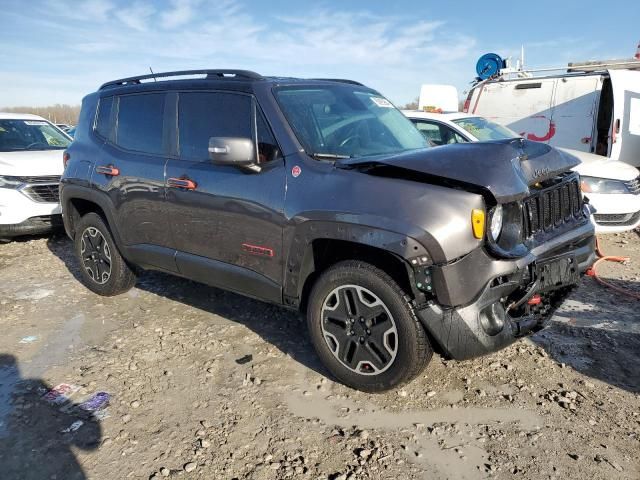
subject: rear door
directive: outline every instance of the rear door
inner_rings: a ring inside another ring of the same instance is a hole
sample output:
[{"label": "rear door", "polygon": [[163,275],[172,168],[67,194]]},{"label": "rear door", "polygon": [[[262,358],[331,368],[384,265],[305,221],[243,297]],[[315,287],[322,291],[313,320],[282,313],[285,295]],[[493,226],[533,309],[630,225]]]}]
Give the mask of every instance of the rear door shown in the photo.
[{"label": "rear door", "polygon": [[[130,249],[130,253],[139,263],[167,270],[176,270],[172,252],[170,248],[170,234],[164,219],[164,197],[165,167],[168,151],[164,129],[165,104],[166,94],[162,92],[153,92],[104,97],[100,100],[95,128],[95,133],[104,140],[104,147],[100,149],[94,165],[93,184],[107,193],[113,206],[117,231],[123,244]],[[142,254],[144,258],[138,258],[136,254]]]},{"label": "rear door", "polygon": [[640,166],[640,71],[616,70],[609,71],[612,84],[614,103],[612,141],[611,158],[625,162],[635,166]]},{"label": "rear door", "polygon": [[[180,273],[193,279],[257,297],[281,302],[279,286],[282,281],[282,238],[284,219],[285,176],[284,163],[268,126],[251,95],[233,92],[190,92],[177,93],[177,156],[167,163],[167,205],[175,248],[178,252],[176,259]],[[253,172],[232,166],[215,165],[209,160],[208,147],[209,137],[235,137],[252,138],[259,147],[260,172]]]},{"label": "rear door", "polygon": [[602,77],[598,75],[562,78],[557,79],[551,122],[554,134],[545,142],[554,146],[568,148],[588,152],[595,152],[595,121],[597,113],[597,103],[602,86]]}]

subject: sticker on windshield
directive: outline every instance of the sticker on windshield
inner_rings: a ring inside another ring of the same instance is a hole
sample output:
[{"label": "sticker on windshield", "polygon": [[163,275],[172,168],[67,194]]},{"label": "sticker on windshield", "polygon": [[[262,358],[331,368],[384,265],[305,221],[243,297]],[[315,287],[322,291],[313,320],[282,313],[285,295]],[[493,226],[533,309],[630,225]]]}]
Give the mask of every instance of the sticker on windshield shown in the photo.
[{"label": "sticker on windshield", "polygon": [[25,119],[24,123],[27,125],[34,126],[38,126],[47,125],[47,122],[43,121],[26,121]]},{"label": "sticker on windshield", "polygon": [[394,108],[393,104],[386,99],[381,97],[370,97],[373,102],[378,106],[384,108]]}]

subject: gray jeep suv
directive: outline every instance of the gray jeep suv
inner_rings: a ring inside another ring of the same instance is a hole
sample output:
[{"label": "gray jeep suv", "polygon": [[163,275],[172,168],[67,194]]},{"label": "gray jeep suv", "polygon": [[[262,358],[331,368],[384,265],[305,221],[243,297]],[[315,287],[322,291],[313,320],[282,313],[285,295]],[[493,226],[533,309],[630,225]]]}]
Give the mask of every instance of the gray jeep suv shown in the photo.
[{"label": "gray jeep suv", "polygon": [[365,391],[383,391],[411,380],[427,365],[434,351],[455,359],[468,359],[505,347],[517,338],[540,328],[578,282],[594,257],[594,230],[580,191],[578,176],[570,170],[575,160],[548,146],[521,139],[430,148],[415,127],[380,93],[349,80],[276,78],[239,70],[208,70],[154,74],[112,81],[84,98],[74,141],[64,154],[66,166],[60,187],[65,229],[74,242],[84,284],[99,295],[117,295],[133,287],[139,268],[160,270],[305,312],[312,343],[325,366],[340,382]]}]

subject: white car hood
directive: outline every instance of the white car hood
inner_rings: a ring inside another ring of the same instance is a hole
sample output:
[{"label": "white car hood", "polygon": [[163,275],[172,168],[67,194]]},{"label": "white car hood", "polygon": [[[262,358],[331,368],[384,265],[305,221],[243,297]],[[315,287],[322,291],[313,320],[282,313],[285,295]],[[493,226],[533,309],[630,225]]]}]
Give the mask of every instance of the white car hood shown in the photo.
[{"label": "white car hood", "polygon": [[559,148],[562,151],[576,157],[581,161],[580,165],[576,166],[573,170],[577,171],[581,176],[597,177],[625,181],[631,180],[639,176],[640,172],[634,167],[626,163],[591,153],[569,149]]},{"label": "white car hood", "polygon": [[64,169],[62,160],[63,150],[59,149],[57,150],[39,150],[4,152],[0,152],[0,175],[5,176],[45,176],[62,175]]}]

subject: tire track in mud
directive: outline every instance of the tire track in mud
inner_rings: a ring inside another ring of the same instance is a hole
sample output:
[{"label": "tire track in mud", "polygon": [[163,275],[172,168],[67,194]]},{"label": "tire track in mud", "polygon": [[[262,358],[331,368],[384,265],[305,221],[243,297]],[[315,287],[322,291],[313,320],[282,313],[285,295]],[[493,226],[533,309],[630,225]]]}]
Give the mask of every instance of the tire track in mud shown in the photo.
[{"label": "tire track in mud", "polygon": [[[348,428],[353,426],[387,432],[401,432],[414,431],[416,448],[410,460],[426,470],[428,478],[437,478],[476,479],[484,473],[488,455],[476,433],[477,429],[488,425],[501,426],[508,424],[514,425],[522,431],[538,431],[545,425],[542,417],[531,411],[519,409],[512,409],[465,407],[455,408],[439,408],[431,410],[415,410],[392,412],[380,409],[370,404],[362,404],[330,395],[323,397],[308,392],[304,394],[299,391],[285,394],[284,399],[288,408],[295,416],[307,419],[317,419],[328,425],[336,425],[342,428]],[[453,424],[453,428],[445,427]]]}]

